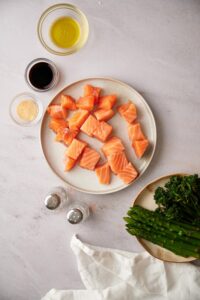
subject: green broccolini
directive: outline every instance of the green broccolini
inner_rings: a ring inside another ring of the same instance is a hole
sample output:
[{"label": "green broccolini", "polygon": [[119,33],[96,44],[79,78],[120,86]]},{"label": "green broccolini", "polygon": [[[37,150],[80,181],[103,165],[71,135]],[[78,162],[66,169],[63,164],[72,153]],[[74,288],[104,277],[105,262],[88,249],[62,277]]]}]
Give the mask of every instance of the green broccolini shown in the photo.
[{"label": "green broccolini", "polygon": [[165,185],[164,187],[158,187],[155,192],[154,199],[158,207],[156,210],[157,214],[163,215],[169,220],[176,220],[191,224],[200,226],[200,179],[196,173],[195,175],[183,176],[172,176],[169,181]]}]

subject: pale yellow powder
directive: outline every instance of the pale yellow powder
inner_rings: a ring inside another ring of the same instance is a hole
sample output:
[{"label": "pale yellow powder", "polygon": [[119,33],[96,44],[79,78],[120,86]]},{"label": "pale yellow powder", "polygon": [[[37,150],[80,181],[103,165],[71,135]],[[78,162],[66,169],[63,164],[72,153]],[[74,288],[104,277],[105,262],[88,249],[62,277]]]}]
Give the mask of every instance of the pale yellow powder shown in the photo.
[{"label": "pale yellow powder", "polygon": [[22,119],[24,121],[32,121],[37,117],[38,113],[38,105],[32,100],[25,100],[21,102],[20,102],[17,107],[17,113],[20,119]]}]

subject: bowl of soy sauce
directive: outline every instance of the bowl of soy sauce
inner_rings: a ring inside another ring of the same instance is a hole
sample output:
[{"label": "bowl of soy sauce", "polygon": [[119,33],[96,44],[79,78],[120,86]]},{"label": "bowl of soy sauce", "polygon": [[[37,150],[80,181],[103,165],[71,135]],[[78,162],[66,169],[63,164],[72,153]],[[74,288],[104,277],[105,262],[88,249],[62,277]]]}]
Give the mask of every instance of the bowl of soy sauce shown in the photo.
[{"label": "bowl of soy sauce", "polygon": [[51,61],[45,58],[39,58],[30,62],[27,67],[25,71],[25,78],[29,86],[33,89],[39,92],[43,92],[47,91],[51,89],[57,84],[59,77],[59,73],[57,68],[55,64]]}]

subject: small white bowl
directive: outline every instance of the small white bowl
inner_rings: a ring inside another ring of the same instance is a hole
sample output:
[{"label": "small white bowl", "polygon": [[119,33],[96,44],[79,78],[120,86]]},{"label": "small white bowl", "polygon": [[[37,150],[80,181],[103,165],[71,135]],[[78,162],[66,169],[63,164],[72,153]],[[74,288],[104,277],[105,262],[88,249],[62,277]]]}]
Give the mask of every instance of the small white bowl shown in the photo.
[{"label": "small white bowl", "polygon": [[[9,109],[10,115],[13,121],[19,125],[28,127],[29,126],[33,126],[37,124],[41,118],[43,114],[43,107],[41,101],[35,98],[35,96],[29,93],[23,93],[16,95],[12,101]],[[34,102],[37,105],[38,111],[36,118],[30,121],[26,121],[20,118],[17,112],[17,108],[20,103],[25,100],[30,100]]]},{"label": "small white bowl", "polygon": [[[59,78],[59,72],[57,67],[51,60],[44,58],[38,58],[33,60],[27,65],[27,66],[25,70],[25,79],[28,85],[34,90],[38,92],[45,92],[50,90],[56,86],[58,82]],[[53,76],[52,80],[47,87],[43,89],[39,88],[38,88],[32,84],[29,77],[31,69],[36,65],[40,63],[45,63],[49,65],[53,73]]]},{"label": "small white bowl", "polygon": [[[87,19],[83,12],[75,6],[67,3],[57,4],[50,7],[44,11],[40,18],[38,22],[37,31],[39,39],[42,45],[50,52],[57,55],[68,55],[73,53],[81,49],[85,44],[88,38],[89,32],[89,27]],[[76,20],[80,27],[80,37],[77,43],[73,46],[69,48],[61,48],[55,45],[51,39],[49,32],[51,27],[54,22],[61,17],[70,17]]]}]

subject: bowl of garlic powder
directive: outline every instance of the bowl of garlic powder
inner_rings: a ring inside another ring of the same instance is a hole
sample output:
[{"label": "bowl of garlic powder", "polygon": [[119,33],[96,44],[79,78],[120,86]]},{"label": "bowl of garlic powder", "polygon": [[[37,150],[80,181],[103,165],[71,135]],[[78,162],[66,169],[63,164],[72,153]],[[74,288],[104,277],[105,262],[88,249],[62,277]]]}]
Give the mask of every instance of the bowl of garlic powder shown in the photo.
[{"label": "bowl of garlic powder", "polygon": [[14,122],[22,126],[32,126],[38,123],[42,116],[43,110],[42,104],[39,100],[35,98],[35,96],[29,93],[22,93],[17,95],[16,95],[10,105],[10,115]]}]

